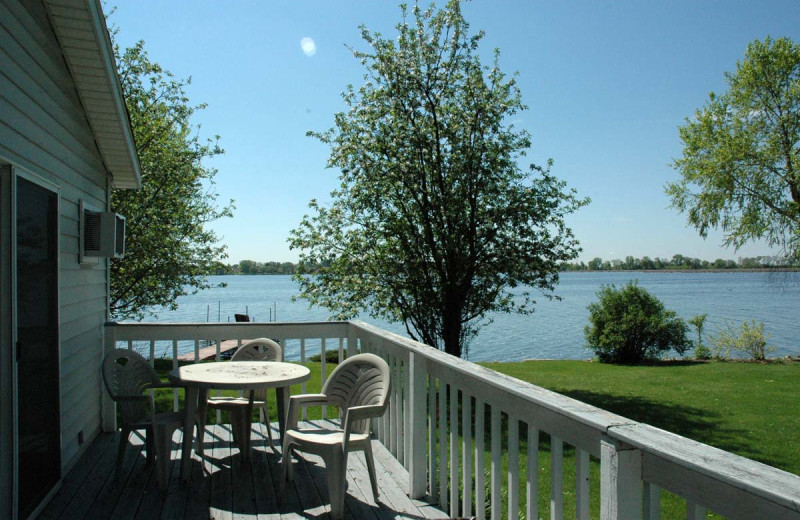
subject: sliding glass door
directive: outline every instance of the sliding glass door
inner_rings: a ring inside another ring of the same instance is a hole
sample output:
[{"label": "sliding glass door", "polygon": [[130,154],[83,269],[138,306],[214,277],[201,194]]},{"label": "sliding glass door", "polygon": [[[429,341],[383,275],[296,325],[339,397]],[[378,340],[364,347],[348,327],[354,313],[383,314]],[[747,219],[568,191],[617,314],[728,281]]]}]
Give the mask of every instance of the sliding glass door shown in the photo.
[{"label": "sliding glass door", "polygon": [[58,259],[58,193],[21,177],[16,177],[15,253],[16,303],[16,360],[18,507],[20,520],[27,518],[59,481],[61,464],[59,380]]}]

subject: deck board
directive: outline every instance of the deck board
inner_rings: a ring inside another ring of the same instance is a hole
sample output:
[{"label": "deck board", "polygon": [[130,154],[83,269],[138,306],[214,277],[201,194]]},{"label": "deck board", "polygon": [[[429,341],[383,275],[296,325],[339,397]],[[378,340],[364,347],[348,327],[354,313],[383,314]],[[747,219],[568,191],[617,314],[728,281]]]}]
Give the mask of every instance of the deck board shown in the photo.
[{"label": "deck board", "polygon": [[[64,478],[60,489],[38,518],[47,520],[130,519],[154,520],[159,519],[179,520],[188,519],[265,520],[330,519],[324,464],[319,457],[299,453],[294,464],[294,481],[287,483],[281,493],[280,446],[273,452],[261,427],[254,424],[250,462],[243,461],[230,433],[230,425],[209,426],[205,441],[205,458],[193,454],[191,475],[188,483],[180,482],[180,431],[176,431],[173,441],[170,480],[166,492],[159,491],[154,465],[147,465],[142,436],[132,434],[123,466],[118,473],[115,465],[119,434],[101,434],[71,472]],[[345,503],[345,517],[369,520],[387,520],[447,518],[446,514],[424,502],[409,499],[405,493],[407,478],[405,471],[378,442],[373,442],[380,491],[378,502],[374,501],[363,455],[351,455],[348,465],[348,487]]]}]

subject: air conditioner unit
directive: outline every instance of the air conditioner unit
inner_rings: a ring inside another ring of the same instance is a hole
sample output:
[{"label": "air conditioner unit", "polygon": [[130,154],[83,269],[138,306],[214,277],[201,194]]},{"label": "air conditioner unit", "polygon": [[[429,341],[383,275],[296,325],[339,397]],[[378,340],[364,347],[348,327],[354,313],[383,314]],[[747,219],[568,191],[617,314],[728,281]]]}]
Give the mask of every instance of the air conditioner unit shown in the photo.
[{"label": "air conditioner unit", "polygon": [[84,257],[100,257],[123,258],[125,251],[125,217],[112,212],[100,212],[82,208],[83,221],[82,226],[82,251]]}]

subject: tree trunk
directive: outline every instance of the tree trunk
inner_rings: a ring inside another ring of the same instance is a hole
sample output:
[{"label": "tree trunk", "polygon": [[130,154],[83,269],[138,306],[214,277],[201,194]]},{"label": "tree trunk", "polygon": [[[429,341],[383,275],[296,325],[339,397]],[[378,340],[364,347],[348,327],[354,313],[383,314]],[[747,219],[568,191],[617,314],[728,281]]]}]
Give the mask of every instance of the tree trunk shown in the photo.
[{"label": "tree trunk", "polygon": [[461,309],[459,304],[449,300],[443,312],[442,333],[445,352],[452,355],[460,358],[462,353],[461,338],[462,334]]}]

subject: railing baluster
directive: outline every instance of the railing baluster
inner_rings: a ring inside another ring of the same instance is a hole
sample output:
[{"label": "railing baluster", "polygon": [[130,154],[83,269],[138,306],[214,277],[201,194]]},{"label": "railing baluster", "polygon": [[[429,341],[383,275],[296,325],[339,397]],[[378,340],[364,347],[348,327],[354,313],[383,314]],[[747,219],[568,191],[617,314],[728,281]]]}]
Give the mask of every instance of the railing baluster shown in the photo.
[{"label": "railing baluster", "polygon": [[508,416],[508,514],[508,520],[514,520],[519,518],[519,474],[520,470],[519,459],[519,420],[514,416],[510,414]]},{"label": "railing baluster", "polygon": [[[116,432],[117,428],[116,417],[116,403],[110,396],[104,387],[101,391],[101,410],[102,428],[103,432]],[[104,329],[105,338],[103,357],[118,347],[117,342],[117,332],[116,328],[109,330],[109,326]]]},{"label": "railing baluster", "polygon": [[448,490],[447,459],[447,405],[447,385],[445,381],[441,379],[439,381],[439,397],[438,401],[439,419],[439,503],[442,510],[446,511],[448,508]]},{"label": "railing baluster", "polygon": [[[327,378],[326,367],[326,343],[325,338],[321,338],[320,343],[321,369],[321,383],[323,386]],[[322,420],[327,419],[327,406],[322,406]]]},{"label": "railing baluster", "polygon": [[195,339],[194,344],[194,363],[200,362],[199,361],[200,343],[200,339]]},{"label": "railing baluster", "polygon": [[412,387],[411,376],[411,353],[408,358],[403,359],[403,380],[404,390],[402,403],[403,405],[403,437],[405,448],[405,469],[410,470],[412,462],[411,461],[415,455],[412,445],[414,431],[412,425],[412,416],[415,412],[415,408],[411,404]]},{"label": "railing baluster", "polygon": [[463,470],[462,475],[463,487],[462,510],[462,515],[466,517],[472,516],[472,468],[473,464],[472,443],[472,415],[471,406],[472,396],[462,390],[462,452]]},{"label": "railing baluster", "polygon": [[338,352],[338,358],[340,364],[344,359],[345,358],[344,353],[344,338],[340,337],[339,339]]},{"label": "railing baluster", "polygon": [[526,518],[531,519],[538,520],[538,482],[539,460],[539,430],[528,423],[527,446],[526,488]]},{"label": "railing baluster", "polygon": [[[173,370],[178,368],[178,340],[174,339],[172,343],[173,351],[172,362],[172,366]],[[178,413],[179,409],[179,393],[178,388],[173,388],[173,411]]]},{"label": "railing baluster", "polygon": [[[222,339],[216,339],[216,348],[215,361],[220,361],[221,357],[221,347]],[[217,408],[216,413],[216,422],[218,425],[222,424],[221,414],[221,410]],[[216,396],[221,396],[222,391],[218,389],[216,392]]]},{"label": "railing baluster", "polygon": [[394,431],[397,459],[405,467],[405,442],[403,434],[404,415],[404,411],[403,407],[404,403],[403,394],[404,390],[403,385],[402,363],[399,357],[394,356],[395,377],[396,385],[394,389],[394,396],[396,404],[396,409],[394,425]]},{"label": "railing baluster", "polygon": [[458,435],[458,389],[452,385],[450,387],[449,405],[450,411],[450,437],[449,441],[450,461],[450,514],[453,518],[459,516],[459,507],[460,503],[459,496],[459,481],[460,475],[458,455],[459,448]]},{"label": "railing baluster", "polygon": [[427,474],[426,460],[429,449],[428,431],[429,421],[429,410],[428,405],[429,399],[427,365],[424,357],[412,352],[409,356],[409,360],[407,369],[409,385],[407,413],[408,418],[406,436],[409,441],[408,449],[409,457],[409,497],[416,499],[423,498],[427,489]]},{"label": "railing baluster", "polygon": [[386,355],[385,358],[389,366],[390,377],[393,381],[391,394],[389,396],[390,405],[387,410],[388,424],[385,431],[387,439],[386,446],[395,458],[397,457],[396,434],[397,403],[396,374],[393,357],[390,355]]},{"label": "railing baluster", "polygon": [[496,404],[492,404],[490,408],[491,426],[491,519],[495,520],[500,518],[502,509],[501,498],[502,477],[501,470],[501,413],[499,408]]},{"label": "railing baluster", "polygon": [[476,397],[475,418],[475,477],[476,515],[479,520],[485,520],[485,476],[484,471],[485,467],[484,460],[484,455],[485,445],[484,441],[485,433],[485,407],[484,402],[480,399]]},{"label": "railing baluster", "polygon": [[643,482],[644,505],[643,509],[644,515],[644,520],[660,520],[660,487],[654,484],[647,482]]},{"label": "railing baluster", "polygon": [[706,517],[706,511],[703,507],[690,502],[687,499],[686,504],[686,516],[687,520],[704,520]]},{"label": "railing baluster", "polygon": [[[306,351],[305,338],[300,338],[300,361],[303,366],[307,365],[306,360]],[[303,407],[302,412],[302,420],[305,421],[307,420],[307,411],[306,407]],[[306,384],[305,381],[301,383],[301,393],[307,393]]]},{"label": "railing baluster", "polygon": [[563,440],[551,434],[551,489],[550,498],[551,520],[562,520],[563,516]]},{"label": "railing baluster", "polygon": [[427,452],[428,464],[429,492],[434,503],[438,501],[438,469],[436,453],[437,445],[436,433],[437,431],[436,425],[438,409],[436,402],[437,389],[435,377],[429,373],[427,393],[428,395],[428,416],[427,421],[428,425],[428,448]]},{"label": "railing baluster", "polygon": [[589,478],[590,462],[590,458],[589,453],[583,450],[576,448],[576,520],[588,520],[590,513],[589,507],[590,501],[589,492],[590,494],[590,482]]}]

